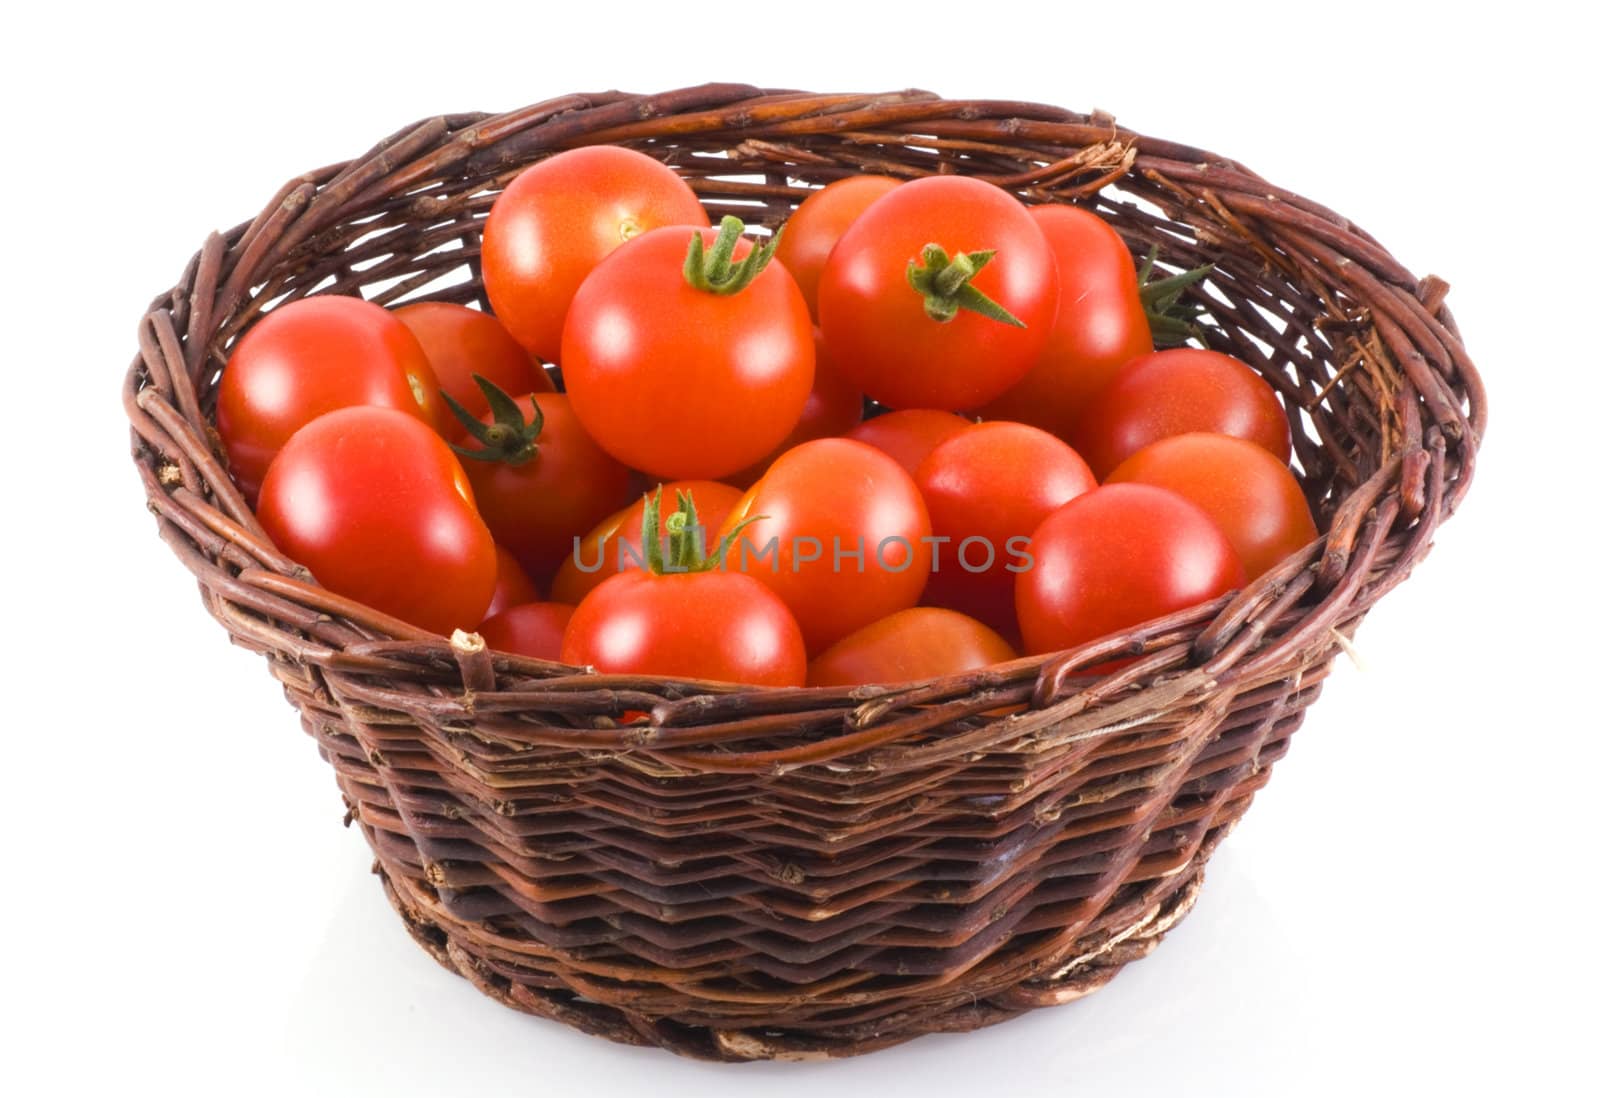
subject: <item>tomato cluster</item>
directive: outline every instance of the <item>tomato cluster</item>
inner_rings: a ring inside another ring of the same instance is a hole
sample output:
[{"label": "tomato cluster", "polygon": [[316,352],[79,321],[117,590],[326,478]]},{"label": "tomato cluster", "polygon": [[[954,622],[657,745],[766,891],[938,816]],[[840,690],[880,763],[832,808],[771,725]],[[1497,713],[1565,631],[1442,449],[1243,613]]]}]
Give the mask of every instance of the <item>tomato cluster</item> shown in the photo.
[{"label": "tomato cluster", "polygon": [[1319,535],[1292,469],[1288,415],[1273,388],[1239,359],[1189,345],[1156,350],[1141,276],[1119,234],[1089,210],[1065,205],[1028,207],[1000,188],[969,176],[848,177],[808,194],[779,233],[755,239],[731,216],[714,227],[684,179],[644,153],[600,145],[553,155],[523,172],[498,197],[483,228],[483,285],[491,311],[433,301],[386,309],[354,298],[313,296],[274,308],[234,346],[217,395],[217,428],[232,472],[271,537],[329,589],[428,631],[477,630],[495,650],[615,672],[786,686],[843,686],[924,679],[1074,646],[1238,589]]}]

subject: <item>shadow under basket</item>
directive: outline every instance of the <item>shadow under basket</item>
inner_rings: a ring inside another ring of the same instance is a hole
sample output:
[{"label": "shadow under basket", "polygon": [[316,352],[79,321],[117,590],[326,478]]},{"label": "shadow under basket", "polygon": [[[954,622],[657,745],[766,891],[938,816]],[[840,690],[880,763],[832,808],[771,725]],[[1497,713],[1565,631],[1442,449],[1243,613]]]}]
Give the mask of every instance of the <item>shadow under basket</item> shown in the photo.
[{"label": "shadow under basket", "polygon": [[[238,644],[263,654],[330,764],[390,900],[424,950],[501,1003],[623,1042],[719,1060],[851,1056],[927,1033],[971,1030],[1091,992],[1152,948],[1193,904],[1207,857],[1266,781],[1339,652],[1375,601],[1409,574],[1468,487],[1484,425],[1485,398],[1434,277],[1418,279],[1346,219],[1208,152],[1127,131],[1107,117],[1018,102],[946,101],[925,92],[822,95],[713,84],[656,95],[575,94],[503,114],[445,114],[402,129],[359,158],[294,177],[251,222],[210,238],[144,318],[124,393],[136,464],[162,537],[197,578],[205,604]],[[423,298],[484,304],[478,266],[481,226],[495,195],[523,166],[570,146],[621,143],[660,159],[687,179],[711,212],[776,227],[811,188],[850,174],[974,174],[1032,203],[1075,202],[1104,216],[1141,258],[1157,247],[1164,268],[1216,265],[1188,300],[1209,310],[1208,344],[1249,362],[1282,396],[1291,414],[1296,468],[1324,536],[1239,593],[1075,650],[899,688],[755,690],[657,678],[608,676],[484,651],[472,636],[453,644],[326,591],[272,545],[225,471],[211,421],[217,381],[233,342],[269,308],[311,293],[354,294],[385,304]],[[1133,659],[1109,677],[1078,670],[1115,655]]]}]

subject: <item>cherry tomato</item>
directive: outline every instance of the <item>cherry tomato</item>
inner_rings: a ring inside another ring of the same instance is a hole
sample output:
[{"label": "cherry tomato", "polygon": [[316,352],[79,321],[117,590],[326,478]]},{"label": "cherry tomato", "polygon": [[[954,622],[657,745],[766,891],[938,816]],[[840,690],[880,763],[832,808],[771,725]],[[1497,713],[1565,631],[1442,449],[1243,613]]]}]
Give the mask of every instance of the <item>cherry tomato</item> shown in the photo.
[{"label": "cherry tomato", "polygon": [[730,483],[747,488],[757,480],[778,456],[803,442],[821,438],[841,436],[861,422],[864,412],[864,393],[840,375],[832,365],[820,336],[820,332],[816,332],[815,352],[816,356],[813,388],[802,409],[799,421],[789,434],[771,453],[751,467],[727,478]]},{"label": "cherry tomato", "polygon": [[1007,634],[1016,634],[1014,589],[1018,572],[1026,563],[1028,538],[1044,519],[1064,503],[1097,487],[1089,467],[1065,442],[1037,428],[1012,422],[986,422],[967,426],[938,445],[921,463],[914,478],[928,508],[934,539],[944,539],[923,598],[924,603],[959,610]]},{"label": "cherry tomato", "polygon": [[[586,534],[560,566],[552,583],[551,596],[555,601],[577,604],[591,591],[610,576],[627,569],[640,567],[644,557],[642,526],[646,501],[641,499],[601,521]],[[693,498],[707,546],[714,546],[725,518],[741,500],[743,493],[740,489],[712,481],[674,481],[661,486],[665,499],[675,500],[678,492],[685,492]]]},{"label": "cherry tomato", "polygon": [[1101,478],[1134,453],[1158,439],[1191,432],[1213,432],[1235,436],[1257,443],[1286,463],[1291,456],[1288,418],[1272,386],[1240,360],[1219,352],[1184,347],[1154,352],[1128,362],[1105,390],[1086,408],[1070,440]]},{"label": "cherry tomato", "polygon": [[[626,571],[608,578],[587,596],[572,615],[562,646],[562,662],[592,667],[601,672],[674,676],[777,687],[803,685],[807,659],[800,629],[782,601],[753,577],[719,569],[716,561],[670,545],[665,555],[654,536],[659,497],[654,497],[645,517],[646,541],[658,547],[649,568]],[[663,557],[676,560],[681,571],[664,571]]]},{"label": "cherry tomato", "polygon": [[495,535],[533,577],[547,579],[571,549],[574,540],[625,501],[630,490],[630,472],[603,451],[583,429],[564,394],[541,393],[522,396],[512,403],[503,393],[492,399],[507,403],[476,421],[474,444],[460,450],[484,520]]},{"label": "cherry tomato", "polygon": [[231,475],[249,497],[256,493],[271,461],[294,432],[325,412],[356,405],[382,406],[403,411],[436,428],[442,423],[436,379],[420,344],[402,322],[382,307],[357,298],[329,295],[299,299],[271,311],[243,336],[232,351],[218,387],[216,426],[226,449]]},{"label": "cherry tomato", "polygon": [[1030,208],[1054,255],[1059,282],[1058,307],[1040,360],[1019,382],[980,410],[985,419],[1013,420],[1031,424],[1063,438],[1069,437],[1084,406],[1109,384],[1123,364],[1154,349],[1141,297],[1136,269],[1129,249],[1112,227],[1090,211],[1067,205],[1050,205]]},{"label": "cherry tomato", "polygon": [[565,315],[580,284],[601,260],[626,241],[665,225],[708,225],[706,212],[686,183],[665,165],[639,152],[615,146],[592,146],[566,151],[532,165],[517,176],[494,202],[484,227],[482,248],[483,284],[490,303],[509,331],[527,350],[545,360],[554,360],[560,351]]},{"label": "cherry tomato", "polygon": [[838,641],[810,663],[807,681],[810,686],[843,686],[906,682],[960,673],[1017,658],[1014,648],[998,633],[973,618],[948,609],[921,607],[903,610],[869,624]]},{"label": "cherry tomato", "polygon": [[487,619],[512,606],[539,601],[540,595],[537,587],[518,562],[504,547],[496,544],[496,582],[490,602],[484,613]]},{"label": "cherry tomato", "polygon": [[[396,308],[392,313],[414,334],[428,359],[440,388],[476,416],[489,412],[489,404],[472,377],[479,374],[507,393],[552,392],[556,388],[545,370],[516,342],[496,318],[478,310],[447,302],[421,302]],[[443,425],[446,436],[458,440],[463,433],[453,420]]]},{"label": "cherry tomato", "polygon": [[779,687],[805,684],[805,648],[794,619],[779,599],[752,577],[734,573],[708,572],[662,576],[635,569],[609,578],[585,599],[572,616],[561,650],[561,662],[590,667],[605,673],[661,675]]},{"label": "cherry tomato", "polygon": [[1203,509],[1224,533],[1241,558],[1247,580],[1253,580],[1287,556],[1315,540],[1319,534],[1305,497],[1293,474],[1281,461],[1254,443],[1219,434],[1193,433],[1162,439],[1138,451],[1113,470],[1106,483],[1135,482],[1169,489]]},{"label": "cherry tomato", "polygon": [[489,647],[495,650],[543,660],[560,661],[564,634],[575,608],[570,605],[552,602],[530,602],[511,606],[487,618],[476,630]]},{"label": "cherry tomato", "polygon": [[1030,550],[1034,564],[1018,576],[1016,598],[1025,652],[1036,654],[1068,649],[1225,594],[1244,585],[1244,572],[1236,551],[1204,511],[1171,491],[1140,484],[1107,485],[1071,500],[1046,518],[1034,533]]},{"label": "cherry tomato", "polygon": [[333,591],[427,630],[445,635],[457,628],[469,629],[482,620],[497,579],[494,539],[474,507],[472,490],[461,465],[437,433],[415,416],[388,408],[357,406],[323,414],[294,434],[275,458],[263,481],[257,513],[266,532],[286,554],[308,567],[319,583]]},{"label": "cherry tomato", "polygon": [[817,289],[822,270],[837,241],[866,208],[889,191],[900,185],[902,181],[880,175],[856,175],[837,180],[807,196],[785,223],[782,239],[777,250],[777,258],[793,276],[803,295],[813,318],[817,317]]},{"label": "cherry tomato", "polygon": [[923,459],[944,440],[972,425],[971,421],[951,412],[929,409],[907,409],[887,413],[867,419],[846,433],[845,437],[868,444],[887,454],[914,476]]},{"label": "cherry tomato", "polygon": [[1020,380],[1040,360],[1058,307],[1055,261],[1042,230],[1019,202],[1000,188],[968,176],[928,176],[896,187],[868,207],[838,241],[823,270],[818,291],[820,323],[839,371],[876,400],[895,408],[969,409],[990,401]]},{"label": "cherry tomato", "polygon": [[[737,219],[726,217],[714,243],[710,233],[687,228],[660,228],[630,242],[598,266],[573,298],[562,348],[563,376],[574,411],[602,448],[630,466],[662,479],[715,479],[739,471],[771,452],[797,424],[815,379],[812,328],[800,292],[781,264],[770,263],[770,247],[753,250]],[[692,254],[691,241],[704,249]],[[686,268],[686,255],[698,255]]]},{"label": "cherry tomato", "polygon": [[873,620],[915,605],[925,585],[929,571],[927,510],[910,476],[885,454],[864,444],[844,439],[823,439],[805,443],[780,457],[723,523],[722,537],[728,537],[746,517],[762,516],[745,528],[728,550],[728,567],[754,577],[777,594],[795,615],[811,652],[820,650]]}]

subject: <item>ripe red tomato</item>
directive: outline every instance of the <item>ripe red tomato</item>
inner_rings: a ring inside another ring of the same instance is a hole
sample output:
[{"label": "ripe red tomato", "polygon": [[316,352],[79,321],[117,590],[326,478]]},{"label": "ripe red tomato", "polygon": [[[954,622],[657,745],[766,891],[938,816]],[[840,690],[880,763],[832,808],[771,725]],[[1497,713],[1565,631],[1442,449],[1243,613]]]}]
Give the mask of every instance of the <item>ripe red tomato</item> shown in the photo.
[{"label": "ripe red tomato", "polygon": [[574,612],[561,649],[561,661],[608,673],[674,676],[776,687],[804,685],[806,649],[793,617],[778,598],[750,576],[715,571],[660,576],[640,569],[612,576],[594,590]]},{"label": "ripe red tomato", "polygon": [[480,418],[478,431],[493,432],[497,442],[481,437],[461,452],[484,520],[495,535],[533,577],[548,578],[571,549],[574,540],[625,501],[630,490],[630,472],[601,449],[583,429],[564,394],[542,393],[517,398],[514,411],[492,412]]},{"label": "ripe red tomato", "polygon": [[871,623],[835,643],[810,664],[807,681],[810,686],[844,686],[913,681],[958,673],[1016,659],[1016,652],[1004,638],[981,622],[953,610],[916,606]]},{"label": "ripe red tomato", "polygon": [[822,270],[837,241],[867,207],[903,182],[886,176],[858,175],[836,180],[807,196],[785,223],[782,239],[777,250],[777,258],[793,276],[803,295],[813,318],[817,317],[817,290]]},{"label": "ripe red tomato", "polygon": [[518,562],[504,547],[496,544],[496,581],[489,605],[485,610],[485,618],[491,617],[512,606],[539,601],[540,595],[537,587]]},{"label": "ripe red tomato", "polygon": [[922,462],[914,478],[928,508],[934,539],[945,539],[923,597],[924,603],[959,610],[1011,636],[1016,630],[1014,591],[1018,572],[1027,562],[1028,538],[1046,517],[1069,500],[1097,487],[1089,467],[1065,442],[1037,428],[1012,422],[986,422],[967,426],[938,445]]},{"label": "ripe red tomato", "polygon": [[[674,676],[777,687],[803,685],[807,657],[799,627],[782,602],[753,577],[719,569],[715,560],[671,548],[662,555],[659,540],[646,536],[658,549],[649,567],[612,575],[585,598],[571,617],[562,647],[562,661],[611,673]],[[645,517],[647,536],[657,530],[658,497],[654,497]],[[683,571],[664,572],[664,559],[677,559]]]},{"label": "ripe red tomato", "polygon": [[1033,566],[1018,576],[1016,598],[1025,652],[1036,654],[1068,649],[1221,595],[1244,584],[1244,568],[1225,536],[1201,509],[1171,491],[1146,485],[1125,483],[1102,487],[1073,499],[1051,514],[1034,532],[1031,548]]},{"label": "ripe red tomato", "polygon": [[1273,455],[1251,442],[1215,433],[1191,433],[1162,439],[1144,448],[1120,464],[1107,479],[1107,483],[1134,482],[1169,489],[1198,506],[1211,517],[1239,554],[1248,580],[1252,580],[1295,551],[1315,540],[1319,535],[1304,494],[1290,470]]},{"label": "ripe red tomato", "polygon": [[1115,229],[1090,211],[1067,205],[1046,205],[1029,211],[1044,233],[1054,256],[1059,282],[1058,307],[1040,361],[1019,382],[981,409],[983,418],[1021,421],[1062,437],[1069,437],[1085,405],[1109,384],[1124,363],[1153,350],[1152,335],[1141,298],[1137,271],[1130,251]]},{"label": "ripe red tomato", "polygon": [[1291,455],[1288,417],[1273,388],[1243,362],[1220,352],[1183,347],[1154,352],[1128,362],[1105,390],[1086,408],[1070,440],[1098,476],[1104,477],[1131,454],[1162,438],[1192,432],[1213,432],[1235,436],[1257,443],[1286,463]]},{"label": "ripe red tomato", "polygon": [[[643,498],[601,521],[586,534],[560,566],[552,583],[551,596],[553,600],[577,605],[591,591],[610,576],[631,568],[639,568],[644,557],[642,526],[645,507]],[[674,481],[661,486],[664,499],[675,500],[680,491],[692,496],[707,545],[714,547],[723,523],[744,495],[740,489],[713,481]]]},{"label": "ripe red tomato", "polygon": [[823,439],[805,443],[780,457],[722,524],[725,538],[748,516],[763,516],[744,529],[727,553],[728,568],[747,573],[775,592],[794,613],[811,651],[819,651],[869,622],[916,604],[930,571],[926,540],[930,533],[928,513],[912,479],[891,458],[867,445],[844,439]]},{"label": "ripe red tomato", "polygon": [[929,409],[905,409],[868,418],[845,434],[846,438],[865,443],[887,454],[914,476],[923,459],[944,440],[972,425],[971,421],[951,412]]},{"label": "ripe red tomato", "polygon": [[543,660],[560,661],[564,634],[575,608],[570,605],[552,602],[530,602],[511,606],[487,618],[476,630],[489,647],[495,650]]},{"label": "ripe red tomato", "polygon": [[[416,337],[431,365],[439,387],[474,415],[482,416],[489,411],[489,404],[472,376],[481,375],[507,393],[552,392],[556,388],[545,370],[523,349],[496,318],[478,310],[447,302],[420,302],[396,308],[393,313]],[[443,427],[448,438],[459,439],[464,434],[453,419]]]},{"label": "ripe red tomato", "polygon": [[[709,233],[681,227],[658,229],[630,242],[595,268],[573,299],[562,347],[563,378],[574,410],[597,443],[627,465],[662,479],[714,479],[737,472],[771,452],[796,425],[814,382],[813,332],[801,293],[779,263],[765,263],[771,249],[754,250],[736,219],[726,218],[714,244]],[[708,249],[692,266],[699,271],[714,271],[742,258],[721,288],[692,284],[685,273],[692,242]],[[761,272],[741,286],[751,268]]]},{"label": "ripe red tomato", "polygon": [[864,412],[864,395],[861,390],[843,378],[831,364],[819,332],[815,332],[815,368],[813,388],[802,409],[799,420],[791,432],[772,452],[754,465],[727,478],[730,483],[746,488],[755,483],[778,456],[801,443],[815,439],[841,436],[861,422]]},{"label": "ripe red tomato", "polygon": [[228,457],[230,473],[247,496],[254,496],[273,458],[294,432],[325,412],[356,405],[382,406],[403,411],[436,428],[442,423],[437,381],[420,344],[402,322],[382,307],[357,298],[327,295],[299,299],[271,311],[243,336],[231,352],[218,389],[216,423]]},{"label": "ripe red tomato", "polygon": [[470,629],[482,619],[496,582],[495,541],[474,507],[472,490],[462,467],[443,440],[416,416],[387,408],[356,406],[321,415],[293,435],[273,461],[262,484],[257,513],[266,532],[285,553],[306,566],[324,587],[429,631],[447,635],[456,628]]},{"label": "ripe red tomato", "polygon": [[593,146],[569,150],[534,164],[518,175],[495,201],[484,227],[482,247],[483,284],[492,307],[509,331],[528,351],[547,361],[559,355],[567,307],[586,276],[620,244],[656,228],[672,225],[708,226],[707,214],[688,185],[667,166],[641,153],[617,146]]},{"label": "ripe red tomato", "polygon": [[950,175],[921,178],[893,189],[868,207],[838,241],[823,270],[818,291],[820,323],[840,372],[875,399],[891,407],[960,410],[981,406],[1015,384],[1037,363],[1049,336],[1057,305],[1056,261],[1038,224],[1015,198],[993,185],[971,177]]}]

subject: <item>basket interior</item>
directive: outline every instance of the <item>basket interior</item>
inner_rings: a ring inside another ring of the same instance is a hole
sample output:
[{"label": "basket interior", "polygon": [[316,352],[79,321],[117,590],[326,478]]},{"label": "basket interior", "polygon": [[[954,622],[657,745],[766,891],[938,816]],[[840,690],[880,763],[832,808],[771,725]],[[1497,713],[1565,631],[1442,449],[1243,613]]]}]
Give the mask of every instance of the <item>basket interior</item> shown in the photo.
[{"label": "basket interior", "polygon": [[[1340,284],[1305,279],[1324,257],[1316,246],[1302,255],[1258,233],[1199,185],[1184,185],[1156,172],[1124,172],[1133,137],[1103,141],[1062,160],[1060,147],[995,144],[949,136],[943,125],[926,132],[883,133],[866,142],[857,135],[807,135],[802,151],[719,133],[620,141],[603,131],[580,143],[622,143],[657,158],[689,181],[714,220],[734,213],[756,234],[775,230],[810,191],[844,175],[872,172],[906,178],[948,172],[979,175],[999,181],[1026,203],[1072,202],[1093,210],[1116,228],[1141,262],[1155,250],[1159,270],[1176,271],[1210,263],[1214,269],[1197,294],[1208,310],[1205,344],[1248,361],[1281,395],[1291,415],[1295,468],[1323,530],[1346,493],[1373,477],[1417,432],[1408,432],[1396,397],[1405,382],[1361,300],[1340,292]],[[482,290],[478,260],[483,222],[498,192],[528,163],[561,150],[545,147],[509,169],[495,162],[422,180],[393,194],[388,186],[367,201],[347,203],[273,268],[270,277],[246,289],[235,314],[214,346],[213,367],[198,385],[208,414],[222,364],[236,339],[267,310],[314,292],[359,295],[387,307],[425,299],[457,302],[492,311]]]}]

